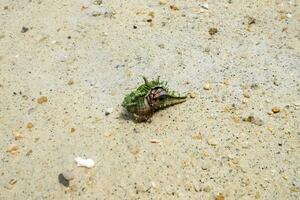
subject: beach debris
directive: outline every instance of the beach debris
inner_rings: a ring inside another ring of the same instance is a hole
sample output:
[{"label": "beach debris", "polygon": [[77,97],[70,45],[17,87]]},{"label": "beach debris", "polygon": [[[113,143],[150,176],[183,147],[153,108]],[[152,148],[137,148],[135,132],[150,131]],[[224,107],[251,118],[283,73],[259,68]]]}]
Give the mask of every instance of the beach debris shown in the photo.
[{"label": "beach debris", "polygon": [[42,104],[47,102],[48,100],[48,98],[46,96],[42,96],[38,98],[37,101],[38,104]]},{"label": "beach debris", "polygon": [[19,140],[23,138],[23,136],[20,132],[16,132],[18,133],[15,133],[15,140]]},{"label": "beach debris", "polygon": [[157,139],[152,139],[151,138],[150,143],[160,143],[161,141]]},{"label": "beach debris", "polygon": [[215,35],[218,31],[218,29],[216,28],[210,28],[209,31],[208,31],[211,36]]},{"label": "beach debris", "polygon": [[211,88],[211,84],[208,82],[204,84],[203,89],[206,90],[210,90]]},{"label": "beach debris", "polygon": [[244,92],[243,95],[245,98],[250,98],[250,94],[248,92]]},{"label": "beach debris", "polygon": [[177,5],[173,4],[174,5],[170,5],[170,9],[176,11],[180,10],[179,9],[179,7]]},{"label": "beach debris", "polygon": [[11,144],[7,151],[8,152],[14,155],[15,154],[17,153],[18,147],[16,144],[12,144],[12,146]]},{"label": "beach debris", "polygon": [[63,173],[61,173],[65,179],[69,181],[74,179],[74,175],[72,171],[68,170],[64,171]]},{"label": "beach debris", "polygon": [[248,25],[255,24],[256,23],[256,19],[252,17],[248,17]]},{"label": "beach debris", "polygon": [[61,173],[58,175],[58,179],[59,183],[66,187],[69,187],[70,183],[69,184],[69,180],[68,180],[64,177],[63,173]]},{"label": "beach debris", "polygon": [[76,130],[73,126],[70,130],[71,133],[74,133]]},{"label": "beach debris", "polygon": [[83,167],[90,168],[94,167],[95,163],[92,159],[85,159],[80,157],[76,157],[75,159],[75,163],[76,162],[78,167]]},{"label": "beach debris", "polygon": [[209,6],[206,2],[205,4],[201,5],[202,8],[208,10]]},{"label": "beach debris", "polygon": [[73,85],[74,83],[74,82],[71,78],[68,82],[68,85]]},{"label": "beach debris", "polygon": [[225,200],[225,198],[222,193],[220,193],[216,195],[215,200]]},{"label": "beach debris", "polygon": [[28,122],[26,126],[29,130],[30,129],[33,128],[33,124],[34,123]]},{"label": "beach debris", "polygon": [[252,116],[254,115],[250,115],[247,117],[242,119],[242,121],[247,122],[249,122],[256,125],[261,126],[264,124],[263,120],[257,117]]},{"label": "beach debris", "polygon": [[162,5],[164,5],[168,2],[165,0],[159,0],[159,4]]},{"label": "beach debris", "polygon": [[278,107],[273,107],[272,110],[273,113],[279,113],[280,112],[280,108]]},{"label": "beach debris", "polygon": [[111,107],[109,108],[107,108],[105,112],[105,114],[106,116],[111,114],[112,113],[114,109]]},{"label": "beach debris", "polygon": [[21,30],[21,33],[25,33],[30,29],[28,28],[23,26]]},{"label": "beach debris", "polygon": [[190,92],[189,94],[190,98],[195,98],[196,97],[196,93],[194,92]]}]

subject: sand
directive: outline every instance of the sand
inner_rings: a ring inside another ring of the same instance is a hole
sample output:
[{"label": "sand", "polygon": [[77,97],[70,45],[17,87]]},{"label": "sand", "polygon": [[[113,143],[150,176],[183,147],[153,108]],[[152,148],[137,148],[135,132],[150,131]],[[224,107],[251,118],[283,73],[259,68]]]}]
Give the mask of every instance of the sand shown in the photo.
[{"label": "sand", "polygon": [[[300,31],[300,14],[299,1],[237,1],[187,1],[106,0],[95,2],[91,0],[40,0],[20,1],[0,0],[0,126],[1,138],[0,199],[220,199],[298,199],[300,195]],[[185,103],[157,112],[148,123],[138,123],[123,117],[121,104],[125,95],[142,83],[142,74],[152,80],[160,75],[162,80],[168,81],[171,88],[183,94],[192,92],[196,95]],[[94,159],[96,165],[89,169],[77,166],[74,160],[76,156]],[[67,187],[59,182],[59,174],[66,172],[72,179]],[[113,107],[113,112],[106,116],[104,111]]]}]

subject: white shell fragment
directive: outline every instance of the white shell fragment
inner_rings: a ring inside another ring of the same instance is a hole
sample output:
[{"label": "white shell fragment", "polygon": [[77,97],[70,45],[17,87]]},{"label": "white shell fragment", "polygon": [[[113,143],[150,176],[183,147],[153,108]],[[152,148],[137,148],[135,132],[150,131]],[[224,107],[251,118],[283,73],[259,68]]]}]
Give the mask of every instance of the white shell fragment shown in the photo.
[{"label": "white shell fragment", "polygon": [[85,159],[78,157],[76,157],[75,160],[77,164],[77,166],[81,167],[92,168],[95,164],[95,162],[91,159]]}]

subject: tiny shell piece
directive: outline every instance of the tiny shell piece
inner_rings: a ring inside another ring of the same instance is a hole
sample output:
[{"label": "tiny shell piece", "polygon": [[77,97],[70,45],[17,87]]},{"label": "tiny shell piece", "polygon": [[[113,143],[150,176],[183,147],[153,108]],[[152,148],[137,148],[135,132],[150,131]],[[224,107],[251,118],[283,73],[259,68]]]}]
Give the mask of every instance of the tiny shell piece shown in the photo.
[{"label": "tiny shell piece", "polygon": [[75,161],[77,164],[77,166],[81,167],[92,168],[95,164],[95,162],[91,159],[85,159],[78,157],[77,158],[76,156]]}]

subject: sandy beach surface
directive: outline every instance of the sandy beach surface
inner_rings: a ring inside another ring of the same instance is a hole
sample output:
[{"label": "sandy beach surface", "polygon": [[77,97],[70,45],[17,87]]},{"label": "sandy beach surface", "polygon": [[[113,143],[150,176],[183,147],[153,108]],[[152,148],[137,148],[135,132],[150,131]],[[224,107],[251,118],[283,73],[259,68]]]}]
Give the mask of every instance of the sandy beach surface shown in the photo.
[{"label": "sandy beach surface", "polygon": [[[0,199],[32,200],[49,199],[197,199],[238,199],[297,200],[300,195],[300,3],[295,0],[175,0],[77,0],[30,0],[22,1],[0,0],[0,150]],[[162,80],[168,81],[171,88],[183,94],[193,94],[186,102],[155,113],[148,123],[138,123],[125,117],[121,104],[125,96],[143,82],[141,75],[153,79],[160,75]],[[78,167],[74,161],[75,157],[90,158],[96,163],[92,168]]]}]

